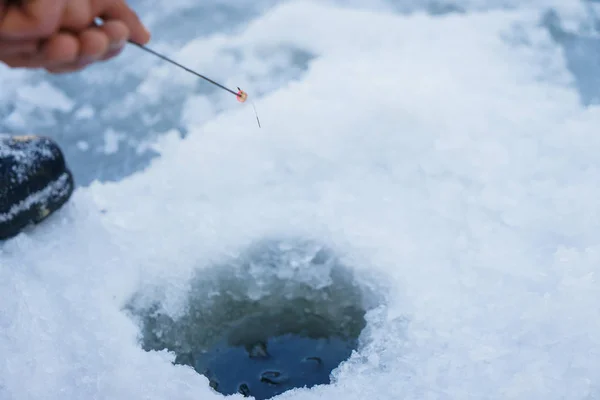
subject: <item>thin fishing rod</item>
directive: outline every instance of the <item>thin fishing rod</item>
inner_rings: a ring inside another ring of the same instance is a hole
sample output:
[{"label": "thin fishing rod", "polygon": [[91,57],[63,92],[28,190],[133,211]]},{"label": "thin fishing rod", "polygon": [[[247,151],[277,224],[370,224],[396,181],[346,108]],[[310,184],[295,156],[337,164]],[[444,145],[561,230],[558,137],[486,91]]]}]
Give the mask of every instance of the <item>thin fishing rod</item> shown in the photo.
[{"label": "thin fishing rod", "polygon": [[[196,76],[201,78],[226,91],[236,96],[237,100],[242,103],[246,102],[248,97],[247,93],[238,87],[238,93],[228,88],[197,72],[192,70],[165,56],[145,46],[129,40],[129,44],[130,43],[147,52],[158,57],[163,60],[168,62]],[[259,118],[254,103],[251,101],[252,106],[254,111],[259,128],[261,127],[260,119]]]},{"label": "thin fishing rod", "polygon": [[244,93],[240,88],[240,92],[236,92],[228,88],[197,72],[190,69],[167,57],[145,46],[130,40],[129,43],[133,44],[145,51],[150,53],[164,60],[189,72],[205,80],[238,97],[238,99],[242,98],[245,100]]}]

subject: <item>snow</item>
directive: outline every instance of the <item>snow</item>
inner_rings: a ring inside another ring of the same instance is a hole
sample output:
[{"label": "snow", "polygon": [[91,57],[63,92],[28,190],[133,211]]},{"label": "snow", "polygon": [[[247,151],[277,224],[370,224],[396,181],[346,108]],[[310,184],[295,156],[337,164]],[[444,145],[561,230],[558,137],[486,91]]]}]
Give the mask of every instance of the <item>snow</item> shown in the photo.
[{"label": "snow", "polygon": [[89,119],[94,117],[94,110],[92,107],[88,106],[83,106],[77,110],[75,114],[75,118],[82,119]]},{"label": "snow", "polygon": [[105,144],[103,149],[104,153],[108,155],[117,153],[119,146],[120,142],[125,139],[125,135],[118,133],[111,129],[108,129],[104,134],[104,138]]},{"label": "snow", "polygon": [[[268,7],[237,31],[198,37],[171,55],[217,80],[245,89],[257,106],[263,129],[257,128],[250,104],[240,105],[230,94],[215,92],[185,74],[146,58],[150,66],[137,91],[126,92],[100,113],[93,104],[86,113],[109,123],[121,114],[154,116],[160,111],[176,122],[161,131],[152,147],[161,153],[145,168],[116,182],[94,182],[79,188],[68,205],[46,223],[0,246],[0,399],[222,399],[209,388],[207,379],[186,367],[171,365],[174,354],[142,351],[138,341],[140,329],[122,309],[135,294],[143,293],[147,302],[165,296],[165,309],[180,312],[191,277],[267,238],[297,237],[314,240],[332,248],[356,274],[357,283],[377,289],[384,298],[369,313],[358,351],[334,372],[334,384],[282,394],[280,399],[590,399],[600,395],[600,294],[596,274],[600,259],[598,185],[600,175],[599,107],[582,105],[563,50],[540,23],[544,2],[505,2],[482,9],[483,1],[468,2],[477,11],[433,17],[425,13],[393,14],[377,7],[362,8],[299,0]],[[556,2],[557,11],[572,23],[581,11],[578,3]],[[0,82],[38,78],[4,70]],[[88,104],[71,92],[71,101]],[[95,69],[90,76],[109,74]],[[150,121],[146,131],[158,130]]]},{"label": "snow", "polygon": [[89,150],[89,143],[88,143],[84,141],[78,141],[76,145],[77,145],[78,149],[82,151],[82,152],[85,151]]},{"label": "snow", "polygon": [[17,90],[17,101],[30,103],[31,106],[36,107],[42,107],[50,109],[54,109],[64,111],[69,111],[74,108],[74,103],[61,92],[47,82],[42,82],[34,86],[25,86]]}]

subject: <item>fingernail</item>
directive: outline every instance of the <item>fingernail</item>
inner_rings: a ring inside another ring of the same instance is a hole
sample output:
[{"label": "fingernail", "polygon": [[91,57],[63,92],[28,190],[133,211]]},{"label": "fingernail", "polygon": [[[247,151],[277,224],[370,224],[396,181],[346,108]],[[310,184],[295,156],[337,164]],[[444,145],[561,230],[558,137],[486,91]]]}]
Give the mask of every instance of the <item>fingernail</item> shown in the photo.
[{"label": "fingernail", "polygon": [[125,46],[126,42],[125,40],[121,40],[121,41],[109,43],[109,51],[117,51],[121,49]]},{"label": "fingernail", "polygon": [[96,59],[92,57],[82,57],[77,62],[77,64],[79,67],[83,67],[92,64]]},{"label": "fingernail", "polygon": [[97,57],[89,56],[84,56],[79,59],[78,64],[82,65],[83,64],[88,64],[92,63],[97,60]]},{"label": "fingernail", "polygon": [[125,47],[121,47],[113,50],[109,50],[104,56],[102,59],[105,60],[111,59],[121,53],[124,48]]}]

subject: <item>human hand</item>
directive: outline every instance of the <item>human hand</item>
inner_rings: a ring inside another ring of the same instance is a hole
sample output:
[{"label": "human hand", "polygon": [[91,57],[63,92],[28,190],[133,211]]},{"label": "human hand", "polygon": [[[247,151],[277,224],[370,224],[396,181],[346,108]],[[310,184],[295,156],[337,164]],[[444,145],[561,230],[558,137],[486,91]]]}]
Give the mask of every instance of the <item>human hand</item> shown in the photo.
[{"label": "human hand", "polygon": [[[42,68],[55,73],[77,71],[96,61],[106,60],[115,56],[122,50],[128,39],[144,45],[150,40],[150,35],[143,25],[134,11],[122,0],[5,0],[0,6],[0,61],[14,68]],[[94,22],[95,18],[101,18],[105,22],[100,26],[95,26]]]}]

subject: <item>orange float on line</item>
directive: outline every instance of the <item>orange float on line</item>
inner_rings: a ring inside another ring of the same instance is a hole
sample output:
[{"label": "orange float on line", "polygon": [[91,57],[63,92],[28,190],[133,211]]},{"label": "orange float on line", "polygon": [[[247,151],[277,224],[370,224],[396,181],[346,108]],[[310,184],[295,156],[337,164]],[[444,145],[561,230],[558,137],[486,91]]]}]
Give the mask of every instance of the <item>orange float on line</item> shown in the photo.
[{"label": "orange float on line", "polygon": [[236,96],[238,101],[242,103],[246,101],[248,96],[247,93],[242,90],[238,88],[239,90]]}]

